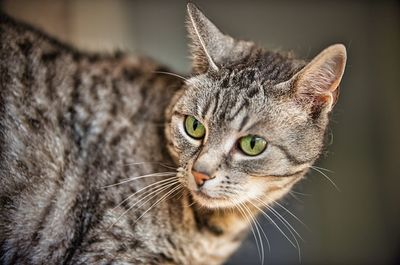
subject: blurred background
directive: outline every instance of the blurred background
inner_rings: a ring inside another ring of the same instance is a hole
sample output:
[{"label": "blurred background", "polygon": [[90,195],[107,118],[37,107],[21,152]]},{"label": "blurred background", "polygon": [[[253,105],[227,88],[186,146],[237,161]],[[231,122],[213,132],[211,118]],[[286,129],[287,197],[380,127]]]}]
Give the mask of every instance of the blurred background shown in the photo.
[{"label": "blurred background", "polygon": [[[328,45],[339,42],[345,44],[348,50],[347,68],[342,82],[340,99],[333,114],[330,129],[328,151],[317,164],[326,176],[314,170],[280,203],[308,226],[309,231],[280,206],[275,209],[287,219],[304,239],[299,241],[301,256],[299,261],[299,251],[265,218],[258,218],[270,241],[271,251],[266,246],[266,264],[400,264],[400,89],[399,85],[400,69],[400,6],[398,1],[313,1],[274,1],[200,0],[194,1],[221,30],[239,38],[250,39],[268,48],[276,50],[292,50],[300,57],[310,59]],[[120,49],[147,55],[170,67],[174,71],[185,74],[190,72],[186,34],[184,25],[186,1],[171,0],[147,1],[99,0],[0,0],[0,7],[11,15],[33,24],[64,41],[89,51],[109,51]],[[260,264],[259,255],[251,234],[248,239],[227,264]],[[277,218],[272,218],[291,239],[291,234]],[[338,185],[339,191],[329,182],[328,177]]]}]

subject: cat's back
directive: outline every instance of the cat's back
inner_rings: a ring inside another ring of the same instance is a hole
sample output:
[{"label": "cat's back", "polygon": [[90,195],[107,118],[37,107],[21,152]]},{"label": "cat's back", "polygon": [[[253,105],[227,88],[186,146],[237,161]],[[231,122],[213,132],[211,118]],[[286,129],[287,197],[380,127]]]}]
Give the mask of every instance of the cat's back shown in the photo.
[{"label": "cat's back", "polygon": [[[90,54],[81,52],[55,39],[28,25],[15,21],[4,14],[0,14],[0,86],[0,140],[2,145],[1,156],[3,162],[20,163],[14,166],[21,172],[28,168],[35,168],[39,163],[42,168],[63,168],[61,161],[72,152],[78,152],[83,156],[94,142],[98,147],[119,146],[124,137],[129,138],[130,142],[136,144],[135,140],[142,132],[143,122],[151,123],[162,128],[165,107],[169,99],[179,86],[179,81],[169,76],[157,74],[157,70],[162,70],[157,64],[146,58],[127,56],[121,53],[109,54]],[[23,163],[23,157],[30,157]],[[43,165],[47,161],[52,165]],[[30,175],[42,175],[38,172]]]},{"label": "cat's back", "polygon": [[44,258],[50,261],[60,261],[59,258],[70,259],[92,223],[102,216],[103,203],[108,203],[128,190],[115,193],[100,193],[98,188],[137,173],[131,168],[121,166],[133,161],[160,160],[165,159],[163,135],[164,111],[169,99],[180,85],[178,79],[155,73],[163,69],[150,60],[118,54],[108,55],[83,53],[50,37],[38,30],[0,14],[0,206],[0,263],[35,263]]}]

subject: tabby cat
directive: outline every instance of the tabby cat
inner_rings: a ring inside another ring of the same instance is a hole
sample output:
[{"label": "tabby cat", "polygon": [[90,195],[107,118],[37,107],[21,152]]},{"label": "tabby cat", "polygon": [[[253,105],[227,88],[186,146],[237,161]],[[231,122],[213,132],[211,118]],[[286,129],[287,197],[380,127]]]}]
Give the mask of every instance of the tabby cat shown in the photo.
[{"label": "tabby cat", "polygon": [[186,78],[173,74],[150,59],[130,56],[119,53],[112,55],[83,53],[5,15],[0,15],[0,236],[0,264],[222,264],[238,247],[248,231],[254,229],[249,223],[261,210],[286,194],[307,172],[322,151],[329,115],[338,97],[338,87],[345,68],[346,50],[342,44],[331,45],[308,63],[284,54],[264,50],[251,42],[234,39],[222,33],[192,4],[187,5],[187,21],[193,60],[192,75]]}]

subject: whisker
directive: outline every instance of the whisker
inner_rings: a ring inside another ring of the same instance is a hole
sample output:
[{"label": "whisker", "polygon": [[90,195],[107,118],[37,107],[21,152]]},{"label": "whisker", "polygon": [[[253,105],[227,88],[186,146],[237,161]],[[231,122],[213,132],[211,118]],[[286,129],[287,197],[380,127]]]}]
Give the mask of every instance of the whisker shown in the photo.
[{"label": "whisker", "polygon": [[194,199],[192,202],[193,203],[191,203],[187,206],[188,208],[192,206],[196,203]]},{"label": "whisker", "polygon": [[281,228],[271,217],[260,208],[256,205],[249,201],[249,202],[261,212],[263,216],[267,218],[271,223],[275,225],[275,226],[278,230],[292,245],[294,247],[297,249],[296,245],[292,241]]},{"label": "whisker", "polygon": [[165,164],[161,163],[158,165],[160,165],[166,168],[174,170],[177,170],[178,168]]},{"label": "whisker", "polygon": [[[261,247],[261,264],[264,264],[265,255],[264,251],[264,247],[261,235],[259,230],[261,230],[265,237],[267,238],[265,233],[257,219],[255,218],[248,207],[244,204],[242,204],[244,208],[248,213],[250,217],[253,221],[255,224]],[[269,250],[270,252],[270,247],[269,240],[267,239]],[[259,227],[260,229],[257,228]]]},{"label": "whisker", "polygon": [[293,232],[304,242],[305,242],[303,238],[300,235],[285,218],[276,211],[276,210],[269,206],[266,207],[273,213],[275,217],[277,217],[280,221],[286,228],[290,233],[294,239],[296,243],[298,251],[299,261],[300,263],[301,261],[301,252],[300,245]]},{"label": "whisker", "polygon": [[291,190],[290,192],[296,194],[304,196],[312,196],[312,194],[298,192],[298,191]]},{"label": "whisker", "polygon": [[133,163],[129,163],[122,165],[125,166],[137,165],[146,164],[157,164],[170,169],[177,170],[178,168],[173,166],[173,165],[168,164],[161,162],[131,162]]},{"label": "whisker", "polygon": [[181,190],[180,197],[179,195],[178,200],[180,200],[182,198],[184,194],[183,190]]},{"label": "whisker", "polygon": [[189,80],[188,79],[178,74],[169,72],[161,71],[153,71],[153,73],[164,74],[172,76],[177,77],[185,81]]},{"label": "whisker", "polygon": [[256,245],[258,254],[259,254],[260,260],[260,261],[262,260],[261,256],[261,252],[257,237],[255,231],[253,227],[253,224],[249,218],[244,210],[243,210],[241,202],[235,201],[235,205],[237,208],[241,213],[247,221],[249,223],[251,231],[252,231],[253,236],[255,240]]},{"label": "whisker", "polygon": [[[281,222],[283,221],[285,226],[288,230],[292,229],[299,238],[304,242],[304,240],[300,235],[286,219],[277,211],[272,207],[267,204],[261,200],[257,198],[256,200],[257,200],[261,203],[277,217]],[[300,222],[304,225],[301,221]]]},{"label": "whisker", "polygon": [[153,177],[154,177],[172,176],[176,174],[176,172],[158,172],[160,173],[156,173],[148,174],[127,179],[118,183],[107,185],[100,188],[107,188],[119,185],[132,181],[144,178]]},{"label": "whisker", "polygon": [[[175,195],[170,198],[172,199],[174,199],[178,196],[176,195],[181,195],[178,197],[178,201],[183,195],[182,189],[180,190],[181,192],[180,193],[176,193]],[[183,187],[181,184],[179,185],[182,187]]]},{"label": "whisker", "polygon": [[[154,196],[150,197],[145,203],[146,203],[153,198],[160,192],[176,184],[177,183],[171,183],[163,185],[160,187],[156,188],[156,189],[151,191],[151,193],[142,198],[138,201],[136,202],[132,205],[119,216],[116,221],[111,224],[108,229],[109,229],[114,225],[128,212],[140,202],[144,200],[146,198],[152,195]],[[141,207],[143,205],[142,203]]]},{"label": "whisker", "polygon": [[[167,184],[170,182],[172,182],[176,181],[179,177],[169,177],[171,178],[164,179],[151,184],[144,187],[130,195],[122,201],[116,206],[111,210],[114,210],[124,203],[124,202],[128,200],[139,193],[153,186],[157,186],[150,190],[152,190],[155,188],[156,188],[162,184],[162,185]],[[143,193],[142,195],[144,195]]]},{"label": "whisker", "polygon": [[342,192],[340,190],[334,181],[325,174],[324,172],[313,166],[310,166],[310,168],[318,172],[323,176],[335,187],[338,192]]},{"label": "whisker", "polygon": [[148,212],[162,201],[166,199],[170,194],[174,192],[178,189],[182,187],[181,186],[180,183],[178,183],[179,185],[175,187],[171,190],[169,191],[165,194],[158,200],[149,208],[141,215],[140,215],[134,223],[135,224]]},{"label": "whisker", "polygon": [[303,201],[295,194],[289,191],[290,192],[288,192],[290,196],[294,198],[294,199],[300,203],[304,203],[304,201]]},{"label": "whisker", "polygon": [[[140,208],[150,201],[155,197],[162,191],[166,189],[163,189],[160,191],[161,190],[157,191],[157,195],[156,193],[155,195],[151,197],[147,200],[146,201],[141,203],[138,207],[139,208]],[[173,185],[169,185],[168,183],[168,187],[170,187],[174,185],[175,184],[181,184],[178,182],[174,182],[176,183],[169,183]],[[136,203],[134,204],[138,204],[141,200],[142,201],[147,197],[149,196],[147,196],[141,199]]]},{"label": "whisker", "polygon": [[294,214],[289,210],[281,204],[279,202],[275,201],[274,203],[281,207],[283,209],[288,213],[301,224],[309,231],[311,231],[311,229],[302,221]]},{"label": "whisker", "polygon": [[323,170],[330,173],[334,173],[334,171],[321,167],[320,167],[313,165],[312,167],[322,170]]}]

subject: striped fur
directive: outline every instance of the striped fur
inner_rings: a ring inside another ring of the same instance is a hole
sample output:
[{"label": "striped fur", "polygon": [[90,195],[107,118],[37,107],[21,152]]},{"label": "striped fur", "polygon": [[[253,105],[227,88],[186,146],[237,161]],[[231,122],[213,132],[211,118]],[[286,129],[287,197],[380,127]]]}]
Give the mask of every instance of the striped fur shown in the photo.
[{"label": "striped fur", "polygon": [[[235,207],[238,202],[246,204],[254,216],[258,211],[248,202],[256,197],[269,203],[281,197],[304,175],[320,153],[331,106],[321,97],[298,92],[311,71],[315,74],[315,69],[298,60],[277,53],[265,51],[250,42],[236,44],[232,38],[215,38],[212,42],[205,40],[201,49],[207,49],[209,43],[231,47],[231,58],[210,52],[206,59],[199,48],[194,52],[194,75],[185,81],[177,77],[160,73],[166,70],[148,58],[134,57],[119,53],[111,55],[83,53],[56,40],[31,27],[0,14],[0,247],[0,264],[221,264],[239,246],[249,227],[247,221]],[[235,143],[238,136],[250,133],[262,135],[270,142],[267,152],[259,157],[250,159],[235,151]],[[215,199],[203,198],[193,193],[191,169],[196,163],[217,176],[208,191]],[[207,126],[207,138],[202,142],[191,142],[181,131],[184,115],[193,115]],[[189,13],[203,39],[220,33],[193,5],[189,4]],[[141,197],[126,198],[158,181],[171,184],[138,207],[130,208]],[[171,165],[180,169],[171,175],[148,177],[104,188],[132,177],[171,170],[164,165]],[[231,211],[219,211],[229,207]],[[211,32],[206,25],[214,27]]]}]

